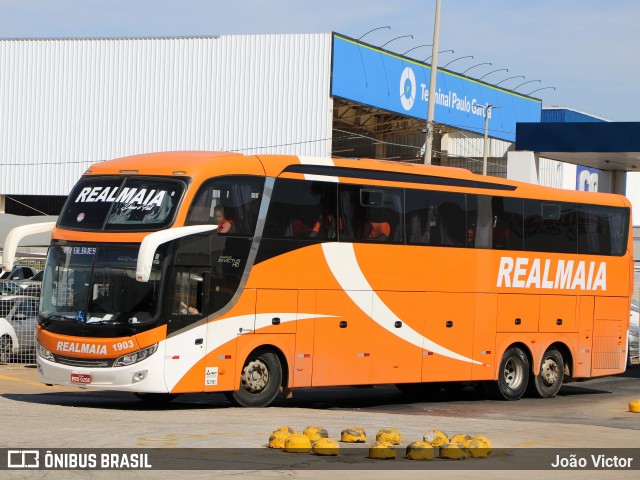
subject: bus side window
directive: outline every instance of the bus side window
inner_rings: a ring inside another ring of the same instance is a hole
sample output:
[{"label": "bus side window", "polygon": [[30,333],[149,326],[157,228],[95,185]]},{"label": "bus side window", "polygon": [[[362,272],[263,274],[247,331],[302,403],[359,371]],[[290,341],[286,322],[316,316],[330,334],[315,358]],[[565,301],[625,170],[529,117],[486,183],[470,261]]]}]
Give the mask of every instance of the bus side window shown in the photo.
[{"label": "bus side window", "polygon": [[185,271],[176,272],[174,295],[172,306],[172,313],[178,315],[201,315],[203,311],[204,275],[197,273]]},{"label": "bus side window", "polygon": [[404,238],[403,225],[403,190],[394,188],[369,187],[354,185],[340,185],[340,219],[339,224],[341,241],[385,242],[394,243],[402,243]]},{"label": "bus side window", "polygon": [[253,235],[257,219],[257,215],[264,185],[264,178],[248,176],[227,176],[210,179],[200,187],[193,200],[187,214],[185,225],[214,224],[216,225],[220,222],[216,215],[224,211],[224,217],[231,228],[221,230],[220,233],[243,235]]},{"label": "bus side window", "polygon": [[268,214],[265,223],[264,237],[275,239],[307,239],[328,240],[335,239],[336,231],[335,226],[336,210],[336,183],[294,180],[290,179],[278,179],[275,185]]}]

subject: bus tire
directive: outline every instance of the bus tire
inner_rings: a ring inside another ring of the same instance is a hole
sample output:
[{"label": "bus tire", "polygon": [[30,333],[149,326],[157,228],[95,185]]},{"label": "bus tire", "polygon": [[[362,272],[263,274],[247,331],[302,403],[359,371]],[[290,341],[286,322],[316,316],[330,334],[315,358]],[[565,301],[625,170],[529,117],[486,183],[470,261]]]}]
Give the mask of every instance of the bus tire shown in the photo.
[{"label": "bus tire", "polygon": [[541,398],[550,398],[555,396],[561,388],[564,377],[564,361],[562,355],[559,351],[552,347],[545,352],[542,359],[540,367],[540,372],[536,375],[532,375],[530,382],[531,384],[529,388],[530,393]]},{"label": "bus tire", "polygon": [[135,393],[135,396],[139,399],[148,404],[164,404],[169,402],[176,398],[179,394],[159,393]]},{"label": "bus tire", "polygon": [[240,388],[235,391],[226,393],[227,398],[236,406],[249,407],[264,407],[270,405],[276,398],[280,390],[283,376],[282,367],[279,358],[275,353],[262,351],[264,352],[257,352],[248,357],[245,363],[241,374],[240,383]]},{"label": "bus tire", "polygon": [[520,399],[527,389],[529,377],[529,361],[527,356],[519,347],[510,347],[504,354],[500,363],[497,382],[495,382],[495,389],[498,398],[511,401]]}]

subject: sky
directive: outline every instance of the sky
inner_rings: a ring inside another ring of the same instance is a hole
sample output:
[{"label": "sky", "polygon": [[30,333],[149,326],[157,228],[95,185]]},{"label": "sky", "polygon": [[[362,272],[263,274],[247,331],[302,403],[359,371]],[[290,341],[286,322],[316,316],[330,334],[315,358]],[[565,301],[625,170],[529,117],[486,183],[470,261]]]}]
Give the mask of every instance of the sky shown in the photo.
[{"label": "sky", "polygon": [[[440,67],[451,61],[449,69],[477,78],[488,75],[483,79],[541,99],[544,107],[566,106],[613,121],[640,121],[640,55],[636,50],[640,45],[640,1],[630,0],[442,0],[440,27],[439,50],[455,50],[439,54]],[[337,32],[357,39],[376,27],[388,27],[367,34],[362,40],[377,46],[392,40],[385,48],[400,54],[414,47],[407,55],[420,61],[430,56],[433,40],[436,0],[268,0],[0,0],[0,38],[40,38],[189,36]]]}]

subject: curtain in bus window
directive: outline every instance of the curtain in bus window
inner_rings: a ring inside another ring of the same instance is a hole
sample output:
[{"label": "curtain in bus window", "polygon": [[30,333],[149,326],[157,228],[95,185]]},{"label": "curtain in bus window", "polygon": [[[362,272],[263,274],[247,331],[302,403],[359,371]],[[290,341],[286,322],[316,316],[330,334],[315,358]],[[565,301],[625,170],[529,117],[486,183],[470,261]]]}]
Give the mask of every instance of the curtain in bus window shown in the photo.
[{"label": "curtain in bus window", "polygon": [[232,184],[229,189],[230,194],[226,201],[225,210],[228,214],[228,218],[233,218],[236,233],[241,234],[247,234],[251,231],[251,227],[253,222],[251,206],[251,186],[244,184]]},{"label": "curtain in bus window", "polygon": [[438,191],[406,190],[408,229],[408,242],[414,244],[423,244],[437,246],[455,246],[464,247],[467,242],[466,200],[464,194]]},{"label": "curtain in bus window", "polygon": [[539,201],[535,200],[525,200],[524,204],[525,244],[525,250],[530,251],[569,253],[577,253],[578,243],[577,239],[578,235],[577,205],[571,203]]},{"label": "curtain in bus window", "polygon": [[224,231],[220,229],[219,233],[241,235],[253,235],[255,228],[264,181],[263,177],[237,176],[229,176],[212,179],[208,181],[200,187],[189,209],[185,225],[210,224],[219,224],[218,215],[223,217],[223,222],[228,226]]},{"label": "curtain in bus window", "polygon": [[403,208],[401,191],[393,191],[388,193],[389,200],[391,201],[387,202],[387,195],[385,195],[385,207],[389,206],[392,210],[389,215],[389,217],[392,235],[392,241],[398,243],[403,241],[403,229],[402,216]]},{"label": "curtain in bus window", "polygon": [[579,221],[578,252],[586,254],[615,255],[623,255],[626,249],[629,213],[628,209],[590,205],[580,205],[579,210]]},{"label": "curtain in bus window", "polygon": [[[477,248],[491,248],[493,243],[493,233],[494,215],[492,209],[492,197],[484,195],[480,195],[476,196],[468,195],[468,223],[469,225],[468,236],[471,235],[469,246]],[[477,204],[477,211],[474,211],[470,206],[472,198]],[[476,212],[476,215],[471,214]]]},{"label": "curtain in bus window", "polygon": [[492,248],[504,250],[523,250],[523,199],[495,196],[492,199],[493,228],[492,237]]},{"label": "curtain in bus window", "polygon": [[355,240],[355,218],[358,214],[363,218],[365,214],[364,209],[360,208],[359,199],[356,203],[351,197],[354,196],[354,191],[351,186],[341,185],[339,189],[340,226],[340,241],[351,241]]},{"label": "curtain in bus window", "polygon": [[466,216],[464,202],[464,196],[462,196],[463,204],[452,202],[444,202],[439,205],[438,210],[441,244],[445,246],[465,247],[466,243]]},{"label": "curtain in bus window", "polygon": [[623,208],[611,208],[609,211],[611,230],[611,255],[623,255],[625,252],[628,238],[629,220],[630,213],[629,209]]}]

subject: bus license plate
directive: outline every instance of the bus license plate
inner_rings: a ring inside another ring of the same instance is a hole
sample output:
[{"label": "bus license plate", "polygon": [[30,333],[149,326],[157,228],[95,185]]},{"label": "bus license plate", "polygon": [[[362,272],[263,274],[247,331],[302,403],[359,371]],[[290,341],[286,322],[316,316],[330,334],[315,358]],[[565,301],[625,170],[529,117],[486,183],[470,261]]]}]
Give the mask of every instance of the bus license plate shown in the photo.
[{"label": "bus license plate", "polygon": [[80,384],[90,384],[92,379],[91,374],[83,373],[71,373],[71,375],[70,379],[71,383]]}]

